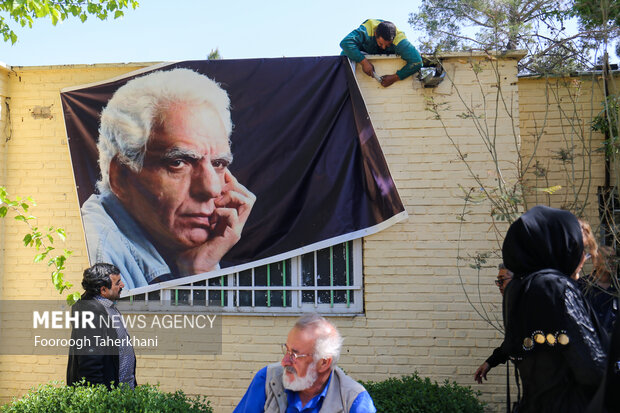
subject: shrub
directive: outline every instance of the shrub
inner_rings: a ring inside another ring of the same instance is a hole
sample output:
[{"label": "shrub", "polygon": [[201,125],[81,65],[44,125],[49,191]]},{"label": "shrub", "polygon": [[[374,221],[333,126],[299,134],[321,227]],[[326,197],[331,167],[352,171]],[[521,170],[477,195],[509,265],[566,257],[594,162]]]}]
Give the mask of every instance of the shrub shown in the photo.
[{"label": "shrub", "polygon": [[127,386],[122,386],[109,390],[103,385],[89,386],[65,386],[57,387],[52,384],[41,385],[41,386],[9,404],[0,407],[1,413],[99,413],[120,412],[153,413],[157,412],[176,413],[213,413],[210,403],[204,396],[190,397],[179,391],[168,393],[160,391],[156,386],[146,385],[137,386],[134,391]]},{"label": "shrub", "polygon": [[483,413],[484,403],[476,398],[481,394],[473,391],[470,387],[459,386],[454,382],[445,381],[443,385],[431,382],[429,378],[422,379],[416,373],[400,378],[392,378],[379,382],[368,382],[362,383],[372,397],[378,412],[387,413]]}]

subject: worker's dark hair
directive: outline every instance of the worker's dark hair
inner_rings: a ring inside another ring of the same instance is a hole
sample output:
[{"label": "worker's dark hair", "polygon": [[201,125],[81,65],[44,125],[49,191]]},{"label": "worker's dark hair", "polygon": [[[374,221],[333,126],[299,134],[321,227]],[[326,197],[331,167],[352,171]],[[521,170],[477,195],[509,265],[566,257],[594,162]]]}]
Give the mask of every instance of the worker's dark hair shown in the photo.
[{"label": "worker's dark hair", "polygon": [[386,21],[382,21],[377,27],[375,33],[375,37],[380,37],[385,40],[391,42],[393,41],[396,35],[396,26],[392,22]]},{"label": "worker's dark hair", "polygon": [[115,265],[104,263],[96,263],[91,267],[84,270],[83,275],[82,286],[85,291],[84,298],[91,298],[100,294],[101,287],[111,288],[112,284],[110,277],[110,275],[116,274],[120,274],[120,270]]}]

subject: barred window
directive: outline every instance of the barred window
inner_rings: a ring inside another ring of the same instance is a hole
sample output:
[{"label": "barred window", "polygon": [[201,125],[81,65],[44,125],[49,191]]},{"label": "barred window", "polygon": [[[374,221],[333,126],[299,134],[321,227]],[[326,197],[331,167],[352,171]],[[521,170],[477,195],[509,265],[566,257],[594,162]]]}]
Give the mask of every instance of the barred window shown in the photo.
[{"label": "barred window", "polygon": [[153,311],[174,312],[215,311],[225,314],[251,313],[256,314],[297,314],[311,311],[333,315],[361,314],[363,310],[362,271],[362,239],[357,239],[282,261],[211,279],[124,298],[118,306],[124,311]]}]

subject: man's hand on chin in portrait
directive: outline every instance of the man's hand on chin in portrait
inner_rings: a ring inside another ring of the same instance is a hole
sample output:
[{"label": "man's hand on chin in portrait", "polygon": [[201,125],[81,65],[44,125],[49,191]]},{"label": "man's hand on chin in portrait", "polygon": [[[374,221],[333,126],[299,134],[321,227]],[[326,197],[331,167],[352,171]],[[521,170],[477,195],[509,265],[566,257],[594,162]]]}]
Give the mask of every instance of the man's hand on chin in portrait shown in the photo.
[{"label": "man's hand on chin in portrait", "polygon": [[255,195],[237,181],[230,171],[226,171],[225,184],[220,197],[215,200],[216,208],[210,218],[210,225],[209,238],[204,244],[181,253],[177,259],[177,265],[181,276],[193,275],[215,270],[223,256],[239,241],[244,226],[249,216],[256,199]]}]

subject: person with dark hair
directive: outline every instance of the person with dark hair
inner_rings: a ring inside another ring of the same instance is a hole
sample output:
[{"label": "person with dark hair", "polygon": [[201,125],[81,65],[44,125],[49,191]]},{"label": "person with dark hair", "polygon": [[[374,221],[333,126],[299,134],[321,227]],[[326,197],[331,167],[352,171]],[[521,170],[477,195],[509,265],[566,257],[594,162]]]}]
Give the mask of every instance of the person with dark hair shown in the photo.
[{"label": "person with dark hair", "polygon": [[536,206],[524,214],[509,227],[502,248],[504,265],[514,274],[503,300],[505,333],[504,347],[510,358],[514,360],[523,384],[523,396],[519,402],[519,413],[538,412],[584,412],[605,373],[607,338],[600,326],[595,314],[582,294],[576,281],[587,257],[584,251],[584,234],[577,218],[571,212],[542,206]]},{"label": "person with dark hair", "polygon": [[405,65],[394,74],[384,75],[381,79],[382,86],[387,87],[399,80],[407,78],[420,70],[422,66],[422,58],[417,49],[408,41],[403,32],[399,31],[392,22],[376,19],[368,19],[358,28],[350,33],[341,41],[342,54],[357,63],[361,63],[363,72],[372,77],[375,75],[374,67],[366,58],[365,54],[396,54],[406,61]]},{"label": "person with dark hair", "polygon": [[616,287],[614,278],[611,274],[616,274],[617,270],[617,259],[614,249],[608,246],[603,246],[599,248],[600,253],[597,258],[593,259],[594,263],[594,271],[590,275],[580,278],[578,281],[584,295],[597,315],[599,321],[609,336],[611,336],[616,320],[617,313],[619,308],[618,291]]},{"label": "person with dark hair", "polygon": [[112,282],[109,275],[120,274],[119,270],[115,265],[104,263],[98,263],[89,268],[86,269],[83,274],[83,279],[81,284],[85,291],[81,299],[91,299],[100,294],[102,286],[111,290]]},{"label": "person with dark hair", "polygon": [[[477,383],[482,384],[482,379],[487,380],[487,373],[493,368],[500,364],[504,363],[509,359],[503,347],[505,343],[503,343],[493,351],[492,355],[488,357],[486,361],[479,366],[474,375],[474,379]],[[498,274],[496,278],[495,283],[498,288],[501,295],[503,296],[506,288],[512,279],[513,273],[507,269],[503,263],[498,264]]]},{"label": "person with dark hair", "polygon": [[134,389],[136,382],[135,374],[136,360],[132,344],[119,312],[113,303],[120,298],[120,294],[124,286],[121,278],[119,269],[114,265],[105,263],[98,263],[84,270],[82,284],[85,291],[80,300],[71,307],[72,317],[78,313],[92,313],[92,326],[84,322],[78,326],[73,328],[71,338],[74,343],[80,342],[86,344],[80,348],[74,345],[70,349],[67,370],[67,384],[72,385],[78,383],[84,378],[87,383],[96,384],[105,384],[108,388],[112,385],[116,386],[123,383]]},{"label": "person with dark hair", "polygon": [[263,368],[256,374],[243,398],[235,409],[233,413],[262,413],[299,412],[309,413],[330,412],[355,413],[375,413],[376,409],[370,396],[363,386],[345,374],[336,364],[340,356],[343,339],[335,326],[319,314],[308,314],[301,317],[290,331],[286,343],[282,345],[283,358],[280,363],[272,364]]},{"label": "person with dark hair", "polygon": [[386,21],[382,21],[376,28],[375,36],[383,39],[387,41],[392,42],[396,35],[397,31],[396,27],[392,22]]}]

